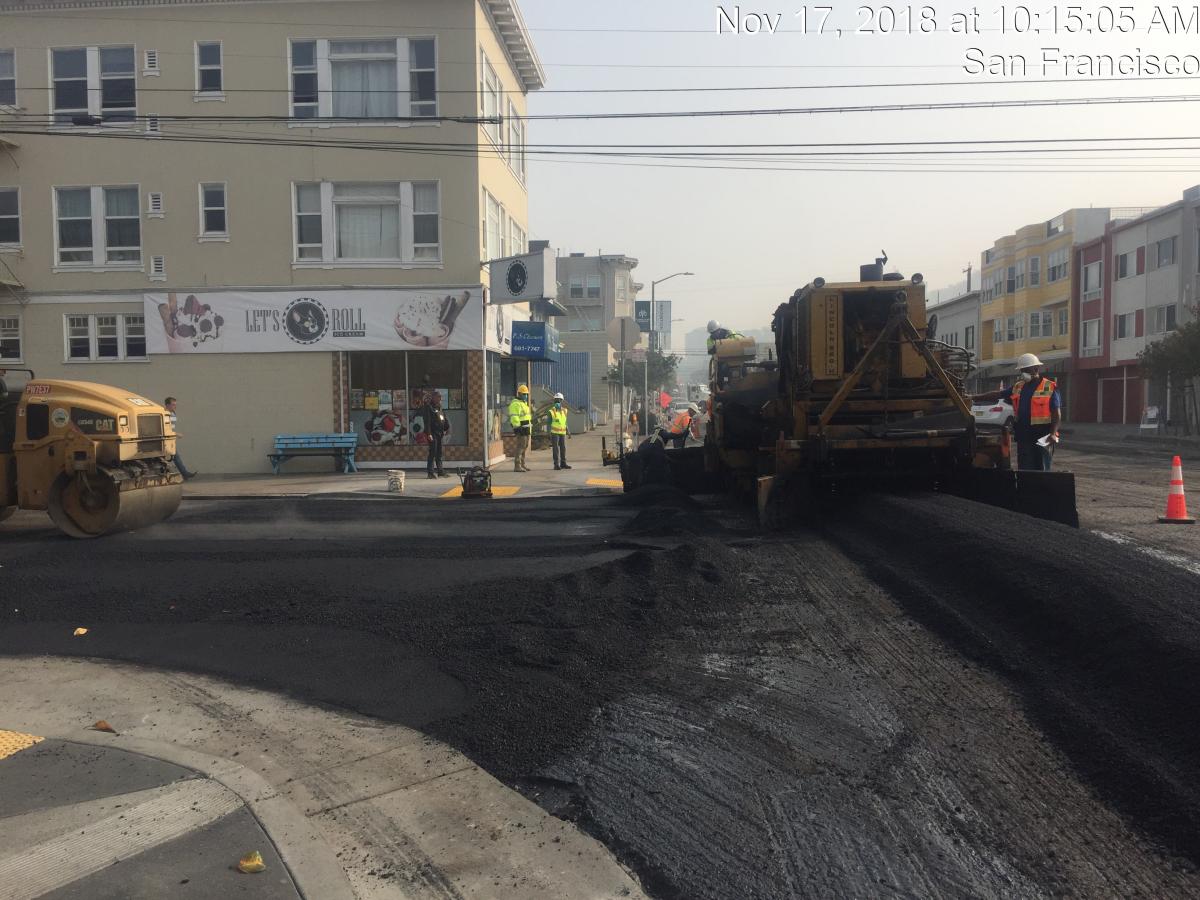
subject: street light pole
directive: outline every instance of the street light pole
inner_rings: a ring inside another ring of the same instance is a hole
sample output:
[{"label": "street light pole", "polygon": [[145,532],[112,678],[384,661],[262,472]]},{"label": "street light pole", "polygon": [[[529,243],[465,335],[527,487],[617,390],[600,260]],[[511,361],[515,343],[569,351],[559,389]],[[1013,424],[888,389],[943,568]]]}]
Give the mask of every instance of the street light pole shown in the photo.
[{"label": "street light pole", "polygon": [[650,354],[655,342],[654,320],[656,312],[655,300],[656,296],[655,288],[657,284],[678,276],[692,276],[696,273],[688,272],[677,272],[660,279],[651,281],[651,309],[647,356],[644,366],[644,390],[643,394],[644,400],[643,416],[645,420],[646,436],[649,437],[649,412],[650,402],[648,394],[648,373]]}]

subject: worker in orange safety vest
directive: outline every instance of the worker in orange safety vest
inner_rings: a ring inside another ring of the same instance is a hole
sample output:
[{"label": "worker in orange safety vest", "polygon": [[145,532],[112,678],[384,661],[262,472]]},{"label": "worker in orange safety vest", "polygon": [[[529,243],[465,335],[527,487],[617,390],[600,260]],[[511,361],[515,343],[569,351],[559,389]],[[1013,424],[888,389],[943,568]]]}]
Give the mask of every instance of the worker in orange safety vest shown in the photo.
[{"label": "worker in orange safety vest", "polygon": [[1043,364],[1035,354],[1025,352],[1016,361],[1021,376],[1010,389],[1004,389],[974,396],[977,402],[994,402],[1004,397],[1011,402],[1015,422],[1014,437],[1018,444],[1018,470],[1050,471],[1055,445],[1059,442],[1062,402],[1056,382],[1041,374]]},{"label": "worker in orange safety vest", "polygon": [[660,429],[656,437],[659,441],[665,445],[667,441],[671,441],[673,448],[682,449],[690,432],[695,439],[699,440],[700,409],[696,403],[690,403],[687,408],[678,413],[672,422],[669,429]]}]

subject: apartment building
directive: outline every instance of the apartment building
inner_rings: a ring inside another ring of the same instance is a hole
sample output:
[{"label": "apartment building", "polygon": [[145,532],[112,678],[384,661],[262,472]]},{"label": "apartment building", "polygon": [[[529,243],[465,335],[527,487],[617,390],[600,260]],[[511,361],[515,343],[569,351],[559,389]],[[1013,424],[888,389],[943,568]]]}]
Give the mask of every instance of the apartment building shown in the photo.
[{"label": "apartment building", "polygon": [[1026,352],[1035,353],[1046,365],[1046,372],[1057,381],[1070,409],[1071,301],[1076,274],[1072,262],[1072,247],[1100,236],[1110,216],[1110,209],[1070,209],[1048,220],[1026,226],[1002,238],[981,254],[981,323],[978,382],[981,391],[1011,384],[1017,357]]},{"label": "apartment building", "polygon": [[1179,201],[1141,214],[1112,219],[1101,235],[1077,248],[1073,264],[1080,274],[1072,300],[1074,316],[1080,325],[1074,347],[1075,387],[1072,399],[1076,421],[1122,424],[1138,424],[1147,405],[1157,406],[1165,412],[1170,406],[1166,385],[1147,382],[1138,368],[1137,356],[1145,347],[1195,317],[1200,279],[1200,185],[1186,190]]},{"label": "apartment building", "polygon": [[179,397],[184,453],[191,467],[208,472],[262,472],[275,433],[356,431],[362,465],[395,466],[423,459],[422,423],[416,409],[429,391],[439,391],[452,423],[446,459],[483,464],[502,456],[501,413],[519,375],[504,335],[507,322],[537,314],[528,304],[499,308],[486,302],[487,260],[510,255],[527,245],[526,97],[543,85],[543,69],[513,0],[341,0],[331,3],[118,0],[86,3],[0,0],[0,354],[5,365],[31,367],[41,376],[112,383],[154,398]]},{"label": "apartment building", "polygon": [[606,424],[620,415],[620,393],[618,384],[608,381],[609,368],[617,362],[617,355],[609,344],[605,329],[615,317],[634,316],[634,302],[642,285],[635,281],[632,274],[639,260],[620,253],[589,256],[583,253],[571,253],[556,260],[559,291],[559,304],[567,309],[569,314],[556,320],[562,344],[566,351],[589,353],[592,404],[599,424]]}]

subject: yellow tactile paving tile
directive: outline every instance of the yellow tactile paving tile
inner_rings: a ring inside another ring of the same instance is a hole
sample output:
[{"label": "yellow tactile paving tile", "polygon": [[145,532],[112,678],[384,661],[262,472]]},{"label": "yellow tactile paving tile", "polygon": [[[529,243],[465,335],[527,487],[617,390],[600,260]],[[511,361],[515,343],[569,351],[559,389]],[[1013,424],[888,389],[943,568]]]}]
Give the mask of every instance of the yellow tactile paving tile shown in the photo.
[{"label": "yellow tactile paving tile", "polygon": [[0,760],[4,759],[32,746],[45,739],[34,735],[0,729]]},{"label": "yellow tactile paving tile", "polygon": [[618,479],[588,478],[585,483],[590,486],[595,486],[615,488],[623,488],[623,482]]},{"label": "yellow tactile paving tile", "polygon": [[[515,495],[521,490],[520,486],[492,486],[492,492],[494,497],[509,497]],[[458,486],[451,489],[440,495],[441,499],[461,497],[462,493],[462,487]]]}]

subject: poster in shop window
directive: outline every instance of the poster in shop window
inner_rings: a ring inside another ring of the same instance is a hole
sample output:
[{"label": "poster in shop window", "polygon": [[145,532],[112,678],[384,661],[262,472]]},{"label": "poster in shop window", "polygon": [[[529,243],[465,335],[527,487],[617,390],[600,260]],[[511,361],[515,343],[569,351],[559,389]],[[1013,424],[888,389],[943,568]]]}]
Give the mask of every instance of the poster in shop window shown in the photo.
[{"label": "poster in shop window", "polygon": [[287,291],[235,292],[229,291],[177,292],[144,294],[149,354],[244,353],[312,351],[483,349],[484,311],[481,286],[434,289],[399,289],[331,290],[309,287]]}]

